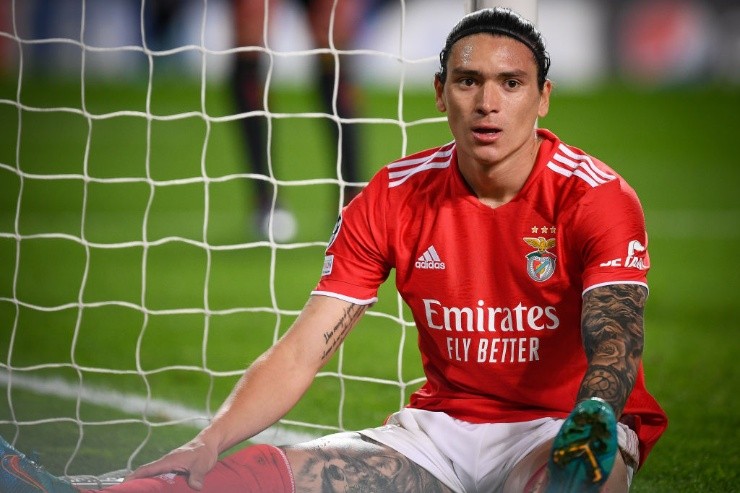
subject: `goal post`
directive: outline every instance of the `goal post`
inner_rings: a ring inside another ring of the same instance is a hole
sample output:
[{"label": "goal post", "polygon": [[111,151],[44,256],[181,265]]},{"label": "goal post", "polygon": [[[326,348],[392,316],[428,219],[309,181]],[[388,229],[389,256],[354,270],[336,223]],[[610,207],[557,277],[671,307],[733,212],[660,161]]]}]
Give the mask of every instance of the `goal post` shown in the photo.
[{"label": "goal post", "polygon": [[538,0],[464,0],[466,12],[470,12],[484,8],[505,7],[512,9],[536,25],[538,21]]}]

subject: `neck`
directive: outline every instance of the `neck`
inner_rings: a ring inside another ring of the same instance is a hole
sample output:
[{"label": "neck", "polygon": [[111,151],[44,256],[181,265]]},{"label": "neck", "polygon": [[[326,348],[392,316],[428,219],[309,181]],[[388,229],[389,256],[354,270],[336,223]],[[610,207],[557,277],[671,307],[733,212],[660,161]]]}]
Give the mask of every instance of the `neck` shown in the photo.
[{"label": "neck", "polygon": [[466,165],[459,163],[461,174],[471,189],[482,203],[494,208],[507,203],[513,199],[524,186],[534,166],[539,148],[541,139],[536,133],[514,153],[503,160],[494,163],[473,161]]}]

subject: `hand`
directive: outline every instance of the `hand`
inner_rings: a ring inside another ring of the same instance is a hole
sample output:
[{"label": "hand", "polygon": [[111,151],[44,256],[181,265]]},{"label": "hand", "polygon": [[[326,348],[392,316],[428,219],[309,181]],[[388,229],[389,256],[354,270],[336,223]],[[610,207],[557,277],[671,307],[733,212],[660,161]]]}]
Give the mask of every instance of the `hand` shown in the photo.
[{"label": "hand", "polygon": [[205,475],[211,470],[218,460],[218,451],[197,437],[184,445],[170,452],[161,458],[137,468],[125,481],[142,478],[155,476],[168,473],[174,473],[186,475],[189,486],[196,490],[201,490],[203,486]]}]

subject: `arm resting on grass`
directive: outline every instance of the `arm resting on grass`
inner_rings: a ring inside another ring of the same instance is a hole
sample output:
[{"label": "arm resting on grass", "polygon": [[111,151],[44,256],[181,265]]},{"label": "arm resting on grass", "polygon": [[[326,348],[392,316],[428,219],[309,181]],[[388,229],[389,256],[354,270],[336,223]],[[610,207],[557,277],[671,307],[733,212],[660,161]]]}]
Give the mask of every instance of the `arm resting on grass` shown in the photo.
[{"label": "arm resting on grass", "polygon": [[328,361],[364,313],[368,307],[324,296],[312,296],[292,326],[280,340],[249,366],[208,426],[192,440],[161,458],[137,469],[128,479],[152,476],[170,472],[186,473],[191,487],[200,489],[205,475],[216,463],[218,454],[266,429],[285,415],[299,400],[310,386],[316,374]]}]

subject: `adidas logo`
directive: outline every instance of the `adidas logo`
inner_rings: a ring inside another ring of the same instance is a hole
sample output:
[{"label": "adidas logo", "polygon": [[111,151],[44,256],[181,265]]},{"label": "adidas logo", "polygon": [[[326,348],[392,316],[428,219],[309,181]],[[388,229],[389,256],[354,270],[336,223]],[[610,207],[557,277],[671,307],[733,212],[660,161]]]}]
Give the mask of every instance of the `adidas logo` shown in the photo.
[{"label": "adidas logo", "polygon": [[430,246],[417,260],[415,263],[415,267],[420,269],[424,269],[445,270],[445,263],[441,261],[441,260],[434,246]]}]

